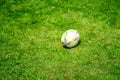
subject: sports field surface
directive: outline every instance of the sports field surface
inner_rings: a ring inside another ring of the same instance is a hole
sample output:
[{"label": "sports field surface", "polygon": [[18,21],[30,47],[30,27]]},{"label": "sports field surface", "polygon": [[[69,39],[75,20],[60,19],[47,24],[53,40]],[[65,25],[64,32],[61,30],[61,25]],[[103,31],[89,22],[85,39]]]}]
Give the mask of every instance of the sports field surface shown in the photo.
[{"label": "sports field surface", "polygon": [[[0,80],[120,80],[120,0],[0,0]],[[73,29],[77,30],[80,34],[80,41],[79,45],[74,48],[69,49],[62,47],[61,42],[61,37],[64,32],[69,29]]]}]

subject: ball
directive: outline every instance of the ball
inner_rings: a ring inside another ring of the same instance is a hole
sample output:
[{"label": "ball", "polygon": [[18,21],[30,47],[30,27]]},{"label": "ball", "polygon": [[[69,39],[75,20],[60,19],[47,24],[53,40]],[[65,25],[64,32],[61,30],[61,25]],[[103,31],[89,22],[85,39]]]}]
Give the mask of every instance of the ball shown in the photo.
[{"label": "ball", "polygon": [[61,40],[63,47],[67,47],[70,48],[74,47],[79,43],[80,37],[79,32],[73,29],[68,29],[70,30],[65,31],[62,36],[61,39]]}]

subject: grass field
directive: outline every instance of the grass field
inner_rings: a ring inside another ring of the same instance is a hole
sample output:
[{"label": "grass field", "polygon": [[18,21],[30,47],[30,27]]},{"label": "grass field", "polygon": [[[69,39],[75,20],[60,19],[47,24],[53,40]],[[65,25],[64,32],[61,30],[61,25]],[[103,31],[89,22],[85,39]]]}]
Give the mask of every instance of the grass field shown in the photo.
[{"label": "grass field", "polygon": [[[0,80],[120,80],[120,0],[0,0]],[[61,36],[67,29],[76,29],[80,33],[81,39],[80,44],[74,48],[68,49],[62,47],[61,42]]]}]

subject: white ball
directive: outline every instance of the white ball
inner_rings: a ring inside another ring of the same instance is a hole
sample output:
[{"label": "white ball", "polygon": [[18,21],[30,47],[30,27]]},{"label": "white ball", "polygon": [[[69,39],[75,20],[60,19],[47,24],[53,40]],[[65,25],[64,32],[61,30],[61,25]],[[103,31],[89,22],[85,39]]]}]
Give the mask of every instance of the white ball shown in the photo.
[{"label": "white ball", "polygon": [[67,47],[70,48],[75,47],[78,43],[80,39],[80,35],[79,35],[78,31],[74,30],[75,29],[72,29],[65,31],[62,36],[61,39],[61,40],[63,47]]}]

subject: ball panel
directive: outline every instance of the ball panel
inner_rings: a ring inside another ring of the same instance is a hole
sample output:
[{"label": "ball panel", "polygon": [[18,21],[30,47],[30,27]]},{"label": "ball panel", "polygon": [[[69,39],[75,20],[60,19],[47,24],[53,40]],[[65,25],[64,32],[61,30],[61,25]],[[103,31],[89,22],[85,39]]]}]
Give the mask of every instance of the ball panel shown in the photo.
[{"label": "ball panel", "polygon": [[73,47],[75,44],[75,39],[73,39],[68,45],[68,47]]},{"label": "ball panel", "polygon": [[78,42],[77,38],[75,38],[68,44],[69,47],[73,47],[76,46],[79,41]]}]

